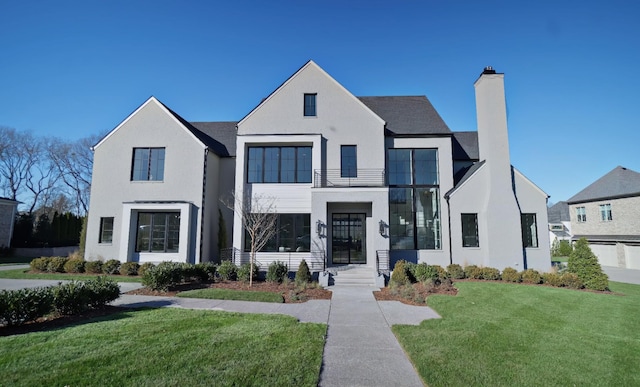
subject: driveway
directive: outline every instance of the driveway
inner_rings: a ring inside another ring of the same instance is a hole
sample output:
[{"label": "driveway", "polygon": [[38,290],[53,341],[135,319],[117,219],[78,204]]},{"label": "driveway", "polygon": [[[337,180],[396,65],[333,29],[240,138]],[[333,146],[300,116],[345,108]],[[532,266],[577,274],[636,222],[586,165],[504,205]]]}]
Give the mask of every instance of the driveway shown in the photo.
[{"label": "driveway", "polygon": [[617,282],[620,282],[632,284],[640,284],[640,270],[633,269],[629,269],[616,267],[602,266],[603,271],[609,276],[609,280]]}]

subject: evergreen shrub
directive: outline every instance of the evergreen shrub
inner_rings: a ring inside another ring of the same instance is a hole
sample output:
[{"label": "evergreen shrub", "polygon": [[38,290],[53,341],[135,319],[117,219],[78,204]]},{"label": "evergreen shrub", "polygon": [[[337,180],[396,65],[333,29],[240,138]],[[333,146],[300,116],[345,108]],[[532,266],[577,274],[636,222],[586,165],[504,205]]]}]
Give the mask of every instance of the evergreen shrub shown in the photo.
[{"label": "evergreen shrub", "polygon": [[408,262],[404,260],[399,260],[395,263],[390,279],[390,285],[394,286],[398,286],[407,285],[411,283],[410,278],[408,274],[409,270],[408,266],[410,266]]},{"label": "evergreen shrub", "polygon": [[421,264],[412,265],[410,268],[416,281],[420,282],[431,281],[435,281],[439,279],[439,274],[437,270],[434,266],[431,266],[426,263],[419,263]]},{"label": "evergreen shrub", "polygon": [[123,262],[120,266],[119,272],[123,275],[133,276],[137,276],[140,266],[140,264],[136,262]]},{"label": "evergreen shrub", "polygon": [[66,263],[65,263],[63,268],[66,273],[83,273],[85,270],[85,263],[84,259],[80,258],[69,258]]},{"label": "evergreen shrub", "polygon": [[464,268],[465,277],[471,279],[482,279],[482,272],[481,268],[475,265],[469,265]]},{"label": "evergreen shrub", "polygon": [[577,274],[569,272],[564,272],[560,277],[561,282],[561,286],[573,289],[582,289],[584,286],[583,282],[580,279]]},{"label": "evergreen shrub", "polygon": [[515,269],[510,267],[506,267],[503,271],[501,276],[503,281],[508,282],[518,283],[522,281],[522,275]]},{"label": "evergreen shrub", "polygon": [[500,272],[498,269],[489,267],[485,267],[480,269],[482,279],[487,280],[500,280]]},{"label": "evergreen shrub", "polygon": [[288,275],[288,268],[286,264],[282,262],[278,261],[273,261],[268,267],[266,278],[266,282],[272,282],[283,283],[287,279]]},{"label": "evergreen shrub", "polygon": [[119,260],[113,259],[109,259],[111,260],[108,260],[103,264],[102,269],[104,274],[115,275],[121,273],[119,272],[121,264]]},{"label": "evergreen shrub", "polygon": [[561,276],[557,273],[543,273],[542,276],[542,283],[548,285],[556,287],[561,287],[562,285],[562,281]]},{"label": "evergreen shrub", "polygon": [[68,259],[64,257],[51,257],[49,260],[47,267],[47,272],[54,273],[63,273],[64,271],[64,267]]},{"label": "evergreen shrub", "polygon": [[103,262],[99,260],[95,260],[91,261],[87,261],[85,264],[85,271],[88,273],[97,274],[101,274],[103,271],[102,266],[103,268]]},{"label": "evergreen shrub", "polygon": [[451,264],[447,266],[447,272],[450,278],[453,279],[464,279],[465,277],[465,272],[463,268],[458,264]]},{"label": "evergreen shrub", "polygon": [[301,262],[295,275],[295,283],[298,285],[306,284],[310,282],[311,280],[311,273],[307,264],[304,258]]},{"label": "evergreen shrub", "polygon": [[532,284],[539,284],[542,282],[542,278],[539,272],[533,269],[527,269],[521,273],[522,277],[522,281],[523,283]]},{"label": "evergreen shrub", "polygon": [[48,270],[48,266],[50,259],[50,257],[41,257],[39,258],[34,259],[30,262],[30,266],[31,270],[41,272],[45,272]]},{"label": "evergreen shrub", "polygon": [[[244,282],[248,282],[250,281],[251,269],[251,265],[250,263],[246,263],[242,265],[237,269],[237,279],[240,281]],[[253,280],[257,280],[259,276],[259,266],[256,262],[253,266]]]},{"label": "evergreen shrub", "polygon": [[237,267],[230,261],[222,261],[218,268],[218,274],[222,280],[236,280],[237,276]]},{"label": "evergreen shrub", "polygon": [[568,261],[567,271],[576,274],[584,284],[584,287],[588,289],[602,291],[609,290],[608,285],[608,276],[603,272],[598,259],[589,247],[588,242],[585,238],[582,238],[576,242],[574,250],[570,255]]}]

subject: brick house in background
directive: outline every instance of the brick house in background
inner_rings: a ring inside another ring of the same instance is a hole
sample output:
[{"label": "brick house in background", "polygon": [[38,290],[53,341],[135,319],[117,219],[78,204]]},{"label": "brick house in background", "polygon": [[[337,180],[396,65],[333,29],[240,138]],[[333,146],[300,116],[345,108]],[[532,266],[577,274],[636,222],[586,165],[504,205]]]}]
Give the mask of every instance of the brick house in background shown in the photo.
[{"label": "brick house in background", "polygon": [[635,269],[640,269],[640,173],[618,166],[572,197],[567,202],[570,208],[571,227],[574,241],[583,238],[587,239],[592,250],[598,257],[601,265]]}]

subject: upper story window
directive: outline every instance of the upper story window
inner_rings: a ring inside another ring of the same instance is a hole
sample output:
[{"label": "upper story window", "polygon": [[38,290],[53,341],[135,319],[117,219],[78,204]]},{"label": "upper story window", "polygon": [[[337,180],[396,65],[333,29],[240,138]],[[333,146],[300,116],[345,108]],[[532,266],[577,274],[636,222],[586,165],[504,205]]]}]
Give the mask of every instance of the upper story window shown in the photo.
[{"label": "upper story window", "polygon": [[522,231],[523,247],[538,247],[537,225],[536,218],[536,214],[521,214],[521,223]]},{"label": "upper story window", "polygon": [[586,211],[585,207],[576,207],[577,220],[579,223],[586,222]]},{"label": "upper story window", "polygon": [[461,214],[462,234],[462,247],[479,247],[478,226],[478,222],[477,213],[471,214]]},{"label": "upper story window", "polygon": [[341,145],[341,177],[357,177],[357,149],[356,145]]},{"label": "upper story window", "polygon": [[413,185],[438,185],[438,154],[436,149],[389,149],[388,154],[388,183],[390,186]]},{"label": "upper story window", "polygon": [[612,217],[611,204],[604,204],[600,205],[600,210],[601,220],[604,221],[612,221]]},{"label": "upper story window", "polygon": [[268,147],[263,146],[259,147],[249,147],[247,159],[247,183],[310,183],[312,179],[311,176],[311,169],[312,147],[306,146],[286,146],[280,147],[276,146]]},{"label": "upper story window", "polygon": [[316,104],[316,100],[317,94],[304,94],[304,116],[306,117],[310,117],[317,116]]},{"label": "upper story window", "polygon": [[131,175],[131,181],[162,181],[164,177],[165,148],[133,148],[133,161]]}]

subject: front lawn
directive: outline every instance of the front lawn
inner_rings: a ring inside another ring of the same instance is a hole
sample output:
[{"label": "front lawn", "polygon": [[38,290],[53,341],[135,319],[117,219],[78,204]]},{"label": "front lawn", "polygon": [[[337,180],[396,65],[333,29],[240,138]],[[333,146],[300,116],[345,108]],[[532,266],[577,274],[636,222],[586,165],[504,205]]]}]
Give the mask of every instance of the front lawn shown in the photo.
[{"label": "front lawn", "polygon": [[211,299],[229,300],[252,301],[262,302],[283,303],[284,300],[281,294],[277,293],[261,291],[253,291],[217,288],[209,288],[205,289],[198,289],[176,293],[178,297],[192,298]]},{"label": "front lawn", "polygon": [[640,286],[611,282],[611,290],[625,295],[616,295],[538,286],[483,282],[456,282],[459,292],[457,296],[431,296],[427,303],[444,318],[425,321],[419,326],[396,325],[392,328],[425,382],[431,386],[458,385],[524,386],[531,385],[557,386],[578,385],[608,386],[640,385],[640,318]]},{"label": "front lawn", "polygon": [[325,324],[298,323],[295,318],[275,315],[257,315],[210,311],[162,308],[137,311],[125,311],[112,315],[85,321],[77,325],[54,330],[0,338],[0,372],[4,385],[69,385],[158,386],[162,385],[243,386],[316,386],[319,376],[326,329]]},{"label": "front lawn", "polygon": [[29,269],[16,269],[12,270],[0,270],[0,278],[15,279],[32,279],[55,280],[87,280],[92,279],[98,276],[105,276],[112,279],[117,282],[141,282],[141,278],[136,276],[115,275],[97,274],[90,274],[86,273],[80,274],[58,273],[33,273],[29,272]]}]

